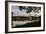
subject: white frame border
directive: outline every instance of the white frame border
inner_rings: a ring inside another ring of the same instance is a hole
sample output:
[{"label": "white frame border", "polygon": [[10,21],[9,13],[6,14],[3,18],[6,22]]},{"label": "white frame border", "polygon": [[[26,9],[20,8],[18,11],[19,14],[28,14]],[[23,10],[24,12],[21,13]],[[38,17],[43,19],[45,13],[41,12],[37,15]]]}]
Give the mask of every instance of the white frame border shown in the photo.
[{"label": "white frame border", "polygon": [[[15,3],[17,2],[13,3],[15,2],[11,3],[13,2],[8,2],[8,32],[18,31],[22,31],[33,30],[43,30],[43,19],[44,21],[43,16],[43,4],[35,4],[35,5],[31,3],[29,4],[23,3],[25,4],[21,3]],[[41,7],[41,12],[42,10],[41,14],[42,18],[41,16],[41,27],[36,27],[24,28],[11,28],[11,7],[12,5],[21,6],[19,5],[24,6],[34,6]]]}]

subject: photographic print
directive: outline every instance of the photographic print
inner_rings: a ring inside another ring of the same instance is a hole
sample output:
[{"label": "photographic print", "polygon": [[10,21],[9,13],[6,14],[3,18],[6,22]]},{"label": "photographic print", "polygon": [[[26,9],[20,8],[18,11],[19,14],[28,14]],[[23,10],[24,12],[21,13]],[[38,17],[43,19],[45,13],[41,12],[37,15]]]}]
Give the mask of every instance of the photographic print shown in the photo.
[{"label": "photographic print", "polygon": [[[40,3],[30,2],[16,2],[18,1],[12,2],[10,1],[9,3],[9,1],[5,3],[7,4],[6,7],[8,9],[5,9],[6,11],[7,16],[6,14],[7,18],[6,22],[7,21],[8,22],[6,28],[7,26],[7,30],[5,31],[10,32],[20,32],[33,31],[44,31],[44,6],[45,8],[44,3]],[[7,12],[8,12],[8,13],[7,14]]]},{"label": "photographic print", "polygon": [[12,16],[12,26],[13,28],[16,27],[14,28],[19,27],[40,27],[41,25],[41,7],[37,7],[27,6],[11,6]]}]

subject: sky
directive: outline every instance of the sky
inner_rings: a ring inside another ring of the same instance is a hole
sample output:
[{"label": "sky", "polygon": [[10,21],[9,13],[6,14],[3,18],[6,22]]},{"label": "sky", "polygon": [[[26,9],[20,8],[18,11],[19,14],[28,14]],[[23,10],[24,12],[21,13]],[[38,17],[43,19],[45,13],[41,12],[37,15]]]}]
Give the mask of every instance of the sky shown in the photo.
[{"label": "sky", "polygon": [[[31,11],[31,12],[27,14],[26,11],[28,10],[24,9],[21,11],[18,6],[12,6],[11,9],[12,13],[13,11],[13,16],[33,16],[37,17],[41,15],[41,10],[39,10],[39,13],[35,13],[35,11]],[[38,12],[38,11],[37,10],[37,12]]]},{"label": "sky", "polygon": [[14,6],[12,6],[12,9],[11,9],[13,13],[13,16],[21,16],[26,15],[26,10],[23,9],[22,11],[18,8],[20,7]]}]

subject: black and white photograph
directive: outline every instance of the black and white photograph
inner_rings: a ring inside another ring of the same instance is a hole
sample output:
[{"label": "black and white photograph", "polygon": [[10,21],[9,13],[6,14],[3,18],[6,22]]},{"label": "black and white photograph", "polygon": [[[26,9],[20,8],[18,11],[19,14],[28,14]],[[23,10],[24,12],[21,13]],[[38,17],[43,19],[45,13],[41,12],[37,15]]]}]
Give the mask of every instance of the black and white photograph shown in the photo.
[{"label": "black and white photograph", "polygon": [[12,26],[13,28],[26,27],[40,27],[41,25],[41,7],[37,7],[27,6],[11,6],[12,16]]},{"label": "black and white photograph", "polygon": [[8,26],[6,26],[8,30],[5,31],[10,32],[18,32],[16,31],[20,32],[33,31],[44,31],[44,6],[45,8],[44,3],[31,2],[27,3],[29,2],[21,2],[17,1],[19,2],[15,1],[16,2],[12,1],[14,2],[7,2],[6,5],[6,10],[5,8],[6,12],[6,21],[9,23],[5,24]]}]

